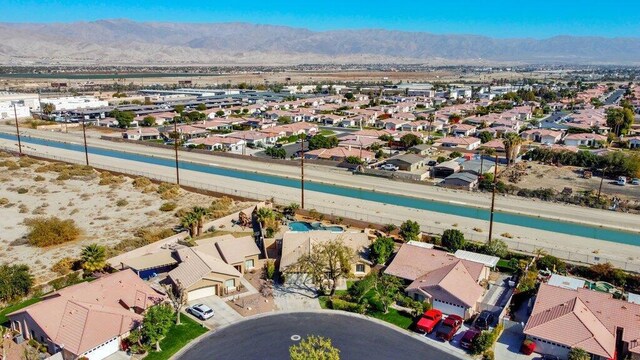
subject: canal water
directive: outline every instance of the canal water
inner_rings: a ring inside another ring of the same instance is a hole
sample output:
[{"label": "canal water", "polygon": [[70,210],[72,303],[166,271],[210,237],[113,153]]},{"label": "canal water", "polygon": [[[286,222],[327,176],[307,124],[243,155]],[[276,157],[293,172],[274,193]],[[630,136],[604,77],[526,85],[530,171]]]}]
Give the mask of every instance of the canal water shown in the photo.
[{"label": "canal water", "polygon": [[[425,199],[372,191],[306,181],[305,186],[306,190],[412,208],[484,220],[489,220],[490,210],[463,205],[441,202]],[[630,232],[556,220],[546,219],[504,212],[496,212],[494,218],[496,222],[501,223],[602,240],[640,246],[640,229],[630,229],[635,232]],[[183,169],[217,175],[294,188],[299,188],[300,181],[266,174],[261,174],[188,162],[182,162],[179,166]],[[174,160],[99,148],[89,147],[89,153],[104,156],[159,165],[173,168],[176,164]],[[85,148],[81,145],[72,144],[32,137],[22,137],[23,142],[82,152]],[[16,136],[0,132],[0,138],[17,141]]]}]

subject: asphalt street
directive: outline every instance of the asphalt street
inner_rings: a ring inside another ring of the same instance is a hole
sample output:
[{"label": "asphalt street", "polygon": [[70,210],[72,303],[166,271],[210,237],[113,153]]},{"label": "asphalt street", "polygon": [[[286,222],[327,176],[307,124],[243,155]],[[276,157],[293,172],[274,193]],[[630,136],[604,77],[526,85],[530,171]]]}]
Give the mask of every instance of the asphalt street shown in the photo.
[{"label": "asphalt street", "polygon": [[330,338],[334,347],[340,349],[340,359],[395,360],[453,360],[459,358],[431,345],[382,325],[365,319],[337,314],[295,313],[293,314],[279,314],[242,322],[212,333],[200,341],[177,359],[180,360],[199,360],[204,359],[229,360],[244,359],[242,360],[289,359],[289,347],[299,342],[291,339],[297,335],[303,338],[308,335],[317,335]]}]

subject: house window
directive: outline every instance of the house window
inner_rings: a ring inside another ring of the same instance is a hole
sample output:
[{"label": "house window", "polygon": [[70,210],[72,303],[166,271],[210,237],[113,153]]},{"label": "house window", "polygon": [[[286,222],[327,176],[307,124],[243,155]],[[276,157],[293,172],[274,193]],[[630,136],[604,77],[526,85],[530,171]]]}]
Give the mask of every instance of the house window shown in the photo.
[{"label": "house window", "polygon": [[356,264],[356,272],[359,273],[364,273],[365,271],[365,265],[363,264]]},{"label": "house window", "polygon": [[225,287],[228,289],[234,288],[235,286],[235,279],[230,279],[225,281]]},{"label": "house window", "polygon": [[249,260],[245,260],[245,268],[248,269],[253,269],[254,267],[254,260],[252,259],[247,259]]}]

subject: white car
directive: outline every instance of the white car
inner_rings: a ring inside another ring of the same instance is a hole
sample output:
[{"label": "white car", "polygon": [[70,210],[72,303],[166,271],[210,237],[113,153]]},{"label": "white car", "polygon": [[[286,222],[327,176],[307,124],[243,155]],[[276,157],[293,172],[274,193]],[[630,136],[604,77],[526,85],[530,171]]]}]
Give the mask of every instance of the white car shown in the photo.
[{"label": "white car", "polygon": [[626,185],[627,181],[626,177],[622,176],[619,176],[616,182],[617,185],[624,186]]},{"label": "white car", "polygon": [[202,304],[197,304],[187,308],[186,311],[191,314],[203,321],[208,319],[214,316],[214,312],[211,308],[206,305]]},{"label": "white car", "polygon": [[400,169],[396,166],[392,164],[384,164],[380,166],[380,169],[390,171],[396,171]]}]

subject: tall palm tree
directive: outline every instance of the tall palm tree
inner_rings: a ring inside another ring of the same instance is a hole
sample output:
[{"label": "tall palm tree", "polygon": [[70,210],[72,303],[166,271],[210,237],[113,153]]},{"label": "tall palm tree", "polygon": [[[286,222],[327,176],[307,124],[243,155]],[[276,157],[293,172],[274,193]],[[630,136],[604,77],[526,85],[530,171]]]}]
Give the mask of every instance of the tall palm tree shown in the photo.
[{"label": "tall palm tree", "polygon": [[196,222],[197,226],[197,236],[201,235],[203,230],[204,222],[204,221],[209,214],[209,210],[203,207],[202,207],[197,206],[192,208],[192,213],[197,220]]},{"label": "tall palm tree", "polygon": [[196,236],[198,218],[191,212],[186,214],[181,218],[181,224],[184,228],[188,229],[190,234],[192,237]]},{"label": "tall palm tree", "polygon": [[428,137],[428,138],[426,139],[431,140],[431,133],[433,129],[433,124],[435,120],[435,115],[434,113],[430,113],[427,120],[429,124]]},{"label": "tall palm tree", "polygon": [[505,152],[507,161],[507,166],[510,166],[515,159],[518,155],[520,151],[523,140],[517,133],[508,133],[504,135],[503,142],[505,148]]},{"label": "tall palm tree", "polygon": [[106,265],[106,258],[105,247],[94,243],[87,246],[83,248],[81,252],[82,266],[83,269],[89,272],[93,272],[100,271],[104,269]]}]

